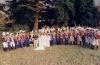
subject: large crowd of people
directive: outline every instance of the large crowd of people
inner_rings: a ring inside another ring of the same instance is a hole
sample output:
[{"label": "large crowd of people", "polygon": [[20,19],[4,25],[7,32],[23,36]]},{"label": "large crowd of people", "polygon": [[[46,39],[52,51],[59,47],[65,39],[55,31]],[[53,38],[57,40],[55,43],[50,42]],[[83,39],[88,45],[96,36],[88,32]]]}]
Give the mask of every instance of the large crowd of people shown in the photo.
[{"label": "large crowd of people", "polygon": [[38,31],[33,32],[33,31],[28,33],[22,30],[21,30],[15,34],[16,33],[3,32],[2,35],[3,41],[2,43],[4,51],[11,50],[19,48],[21,48],[25,47],[30,46],[31,42],[35,48],[36,47],[34,50],[45,50],[47,46],[48,47],[49,47],[53,45],[79,45],[83,47],[87,47],[93,49],[98,49],[98,45],[100,44],[99,42],[100,36],[100,30],[95,28],[87,27],[83,27],[79,26],[75,27],[68,27],[62,26],[64,27],[44,27]]}]

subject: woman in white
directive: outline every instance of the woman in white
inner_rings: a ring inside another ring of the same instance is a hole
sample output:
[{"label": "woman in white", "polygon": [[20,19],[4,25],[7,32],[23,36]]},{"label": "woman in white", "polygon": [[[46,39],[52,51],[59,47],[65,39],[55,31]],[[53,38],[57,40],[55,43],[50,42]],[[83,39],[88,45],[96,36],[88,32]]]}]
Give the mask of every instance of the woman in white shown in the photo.
[{"label": "woman in white", "polygon": [[40,46],[34,49],[35,50],[45,50],[44,41],[44,35],[42,34],[41,33],[38,39],[39,45]]},{"label": "woman in white", "polygon": [[46,33],[43,33],[42,38],[42,46],[46,47],[46,40],[47,36],[46,38]]},{"label": "woman in white", "polygon": [[46,47],[50,47],[50,42],[51,38],[49,34],[47,34],[45,40],[46,38]]}]

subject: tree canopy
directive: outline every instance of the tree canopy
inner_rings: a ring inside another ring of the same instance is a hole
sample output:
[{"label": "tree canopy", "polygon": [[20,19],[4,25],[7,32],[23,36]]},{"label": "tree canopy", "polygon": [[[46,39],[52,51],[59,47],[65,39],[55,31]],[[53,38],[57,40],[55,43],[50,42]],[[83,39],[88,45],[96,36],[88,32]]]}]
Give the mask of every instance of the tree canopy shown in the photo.
[{"label": "tree canopy", "polygon": [[[44,1],[49,2],[49,4],[56,6],[53,8],[49,8],[51,7],[46,6],[47,8],[50,12],[54,12],[56,14],[51,14],[56,18],[57,22],[59,21],[61,21],[59,22],[64,21],[64,19],[67,19],[67,21],[70,26],[74,26],[75,24],[80,25],[92,26],[96,26],[97,21],[96,17],[97,19],[97,14],[95,6],[94,8],[93,0],[55,0],[49,1],[51,0],[46,0]],[[29,21],[31,24],[34,20],[34,17],[36,13],[37,9],[36,4],[37,6],[36,2],[37,4],[38,0],[29,0],[31,1],[25,0],[19,0],[19,2],[18,2],[15,0],[13,0],[10,4],[10,10],[12,13],[11,17],[15,18],[17,20],[17,24],[19,22],[21,24],[22,24],[28,23],[29,25]],[[48,18],[49,14],[48,16],[48,12],[44,13],[46,14],[42,14],[48,17],[46,18]],[[47,5],[46,2],[45,4]]]}]

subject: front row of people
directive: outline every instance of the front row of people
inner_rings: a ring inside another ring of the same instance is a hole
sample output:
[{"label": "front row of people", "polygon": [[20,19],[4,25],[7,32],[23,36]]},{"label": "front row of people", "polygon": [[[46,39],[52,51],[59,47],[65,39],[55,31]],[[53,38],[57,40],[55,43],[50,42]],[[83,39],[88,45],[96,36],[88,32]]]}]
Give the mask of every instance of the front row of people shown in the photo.
[{"label": "front row of people", "polygon": [[8,51],[13,50],[18,48],[22,48],[26,46],[29,46],[29,43],[31,43],[31,39],[30,41],[28,34],[27,36],[26,32],[22,31],[23,32],[18,32],[16,35],[13,33],[6,32],[8,33],[3,32],[2,41],[3,41],[2,44],[4,52],[5,51],[7,51],[10,50]]},{"label": "front row of people", "polygon": [[3,37],[3,43],[2,43],[4,51],[10,50],[18,48],[22,48],[26,46],[29,46],[30,44],[31,43],[35,43],[33,44],[35,48],[36,47],[34,50],[45,50],[46,47],[49,47],[53,45],[69,45],[67,44],[72,45],[80,45],[86,47],[92,48],[93,49],[97,49],[99,44],[100,34],[99,35],[98,30],[94,29],[90,29],[86,28],[87,29],[83,28],[82,29],[80,28],[81,29],[75,28],[65,28],[64,30],[61,28],[62,29],[58,28],[61,30],[56,29],[50,30],[49,28],[49,30],[45,32],[45,30],[43,33],[42,29],[40,32],[32,33],[34,32],[28,33],[24,32],[26,31],[21,31],[16,34],[16,35],[12,33],[8,34],[10,33],[3,33],[2,39]]}]

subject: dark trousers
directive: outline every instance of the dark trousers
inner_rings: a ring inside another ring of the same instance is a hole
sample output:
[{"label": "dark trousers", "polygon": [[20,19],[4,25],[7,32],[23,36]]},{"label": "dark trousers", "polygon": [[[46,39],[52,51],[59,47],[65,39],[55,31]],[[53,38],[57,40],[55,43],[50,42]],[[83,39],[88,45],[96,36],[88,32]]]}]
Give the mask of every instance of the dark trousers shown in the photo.
[{"label": "dark trousers", "polygon": [[67,41],[70,39],[66,38],[65,39],[65,45],[68,45],[69,42]]},{"label": "dark trousers", "polygon": [[61,39],[57,38],[57,45],[60,45],[60,40]]},{"label": "dark trousers", "polygon": [[74,37],[74,45],[77,45],[77,39],[78,38]]},{"label": "dark trousers", "polygon": [[83,46],[86,46],[85,37],[82,37],[82,40]]},{"label": "dark trousers", "polygon": [[3,52],[4,50],[5,52],[9,49],[7,48],[3,48]]}]

